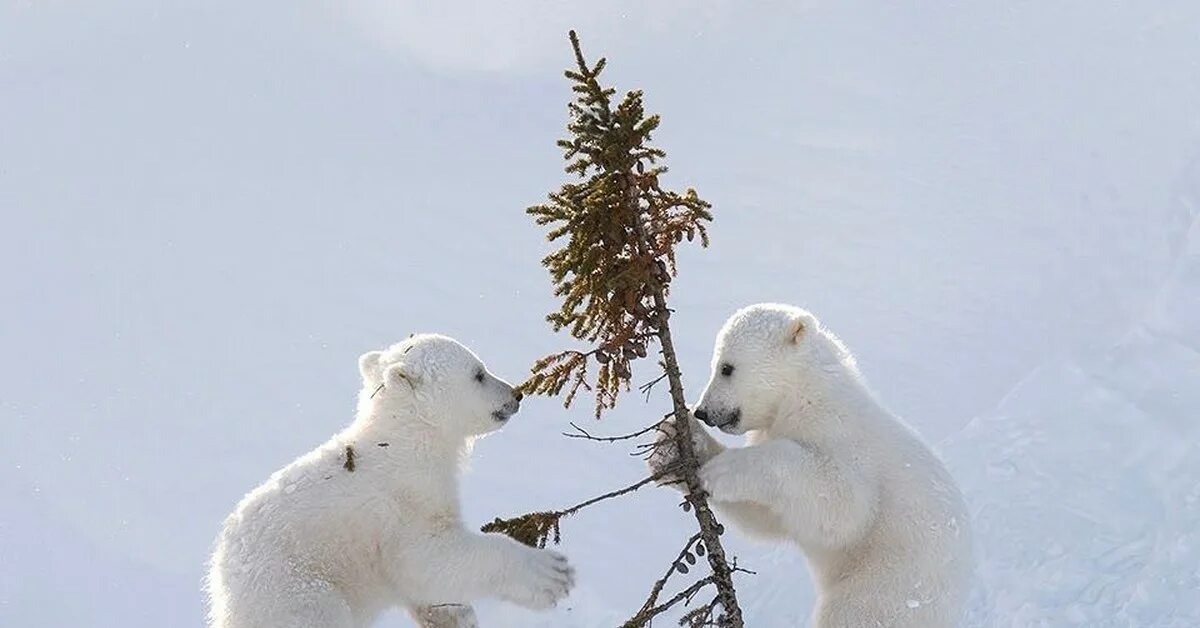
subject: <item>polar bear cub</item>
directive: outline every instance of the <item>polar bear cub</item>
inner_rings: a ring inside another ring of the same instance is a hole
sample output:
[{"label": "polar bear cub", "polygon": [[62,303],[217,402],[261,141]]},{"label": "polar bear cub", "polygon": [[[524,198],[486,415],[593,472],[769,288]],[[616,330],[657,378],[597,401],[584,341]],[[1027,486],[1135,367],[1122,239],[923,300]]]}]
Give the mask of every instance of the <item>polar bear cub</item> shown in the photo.
[{"label": "polar bear cub", "polygon": [[[726,449],[694,422],[695,447],[701,459],[700,479],[721,515],[752,536],[793,542],[806,554],[818,593],[812,621],[817,628],[953,628],[961,621],[970,586],[971,546],[966,509],[959,490],[940,461],[913,430],[882,406],[867,387],[846,347],[807,311],[786,305],[762,304],[741,309],[728,320],[717,337],[710,380],[693,412],[696,418],[729,434],[746,434],[746,446]],[[652,469],[661,470],[675,455],[666,436],[651,461]]]},{"label": "polar bear cub", "polygon": [[242,499],[219,535],[206,584],[210,600],[210,626],[217,628],[354,628],[369,626],[383,610],[399,605],[407,608],[422,624],[475,625],[468,602],[494,596],[534,609],[546,609],[567,595],[573,584],[573,570],[561,554],[524,546],[504,536],[478,534],[465,529],[460,514],[457,479],[460,463],[474,438],[502,427],[519,408],[520,395],[508,383],[492,375],[474,353],[454,340],[440,335],[417,335],[386,350],[366,352],[358,361],[363,381],[355,421],[323,445],[281,469]]}]

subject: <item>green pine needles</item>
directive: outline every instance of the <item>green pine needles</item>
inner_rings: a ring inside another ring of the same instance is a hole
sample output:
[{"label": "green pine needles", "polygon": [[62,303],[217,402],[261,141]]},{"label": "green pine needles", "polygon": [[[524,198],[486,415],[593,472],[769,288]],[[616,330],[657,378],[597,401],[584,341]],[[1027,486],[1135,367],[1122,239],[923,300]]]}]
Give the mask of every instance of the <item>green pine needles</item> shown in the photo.
[{"label": "green pine needles", "polygon": [[[564,405],[569,407],[580,389],[595,391],[595,416],[614,406],[621,389],[629,390],[630,361],[646,356],[647,341],[655,334],[654,297],[658,290],[666,290],[675,272],[675,246],[685,238],[690,241],[698,236],[703,247],[709,243],[704,223],[711,221],[710,205],[689,188],[683,194],[661,188],[658,179],[668,168],[658,163],[667,153],[649,144],[660,117],[645,113],[641,91],[630,91],[618,105],[612,106],[615,89],[602,87],[598,79],[607,62],[603,58],[590,67],[582,55],[576,34],[570,32],[577,68],[566,72],[577,98],[569,104],[571,138],[557,141],[569,163],[565,170],[583,181],[564,184],[559,191],[549,194],[549,202],[526,209],[539,225],[549,226],[548,239],[566,243],[543,259],[562,302],[562,308],[546,317],[557,332],[565,328],[576,338],[595,346],[590,352],[566,351],[545,357],[534,364],[532,377],[521,386],[526,393],[556,395],[567,389]],[[589,382],[589,357],[599,365],[594,381]]]}]

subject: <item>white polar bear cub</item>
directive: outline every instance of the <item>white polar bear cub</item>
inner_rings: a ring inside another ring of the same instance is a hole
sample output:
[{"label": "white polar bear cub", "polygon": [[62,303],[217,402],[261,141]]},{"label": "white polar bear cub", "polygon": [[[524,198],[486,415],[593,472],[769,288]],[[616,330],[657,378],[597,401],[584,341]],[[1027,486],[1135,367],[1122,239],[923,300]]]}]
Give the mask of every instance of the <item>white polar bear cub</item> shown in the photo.
[{"label": "white polar bear cub", "polygon": [[573,587],[573,570],[559,553],[526,547],[506,537],[469,532],[461,522],[457,481],[459,466],[473,438],[500,428],[519,408],[520,397],[509,384],[492,375],[471,351],[448,337],[419,334],[384,351],[371,351],[359,359],[363,382],[355,421],[325,444],[291,463],[243,498],[219,535],[206,584],[210,598],[210,626],[217,628],[354,628],[369,626],[383,610],[400,604],[424,624],[475,625],[474,615],[468,606],[442,607],[493,596],[536,609],[551,607]]},{"label": "white polar bear cub", "polygon": [[[865,384],[846,348],[807,311],[786,305],[760,304],[739,310],[725,323],[716,340],[711,378],[693,415],[728,434],[747,434],[746,447],[725,449],[697,424],[692,424],[702,465],[699,476],[719,512],[751,536],[792,541],[806,554],[818,593],[812,621],[817,628],[952,628],[961,622],[971,579],[971,544],[965,503],[944,466],[913,430],[881,406]],[[651,465],[660,470],[674,453],[668,452],[652,458]]]}]

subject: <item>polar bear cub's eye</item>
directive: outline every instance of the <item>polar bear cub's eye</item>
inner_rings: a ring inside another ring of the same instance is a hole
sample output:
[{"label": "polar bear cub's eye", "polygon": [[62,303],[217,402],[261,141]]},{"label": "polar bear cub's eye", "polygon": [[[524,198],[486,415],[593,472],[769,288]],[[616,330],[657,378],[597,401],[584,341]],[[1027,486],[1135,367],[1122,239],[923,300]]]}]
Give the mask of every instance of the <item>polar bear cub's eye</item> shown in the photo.
[{"label": "polar bear cub's eye", "polygon": [[474,379],[476,382],[483,383],[485,376],[483,369],[477,369],[474,376]]},{"label": "polar bear cub's eye", "polygon": [[720,370],[722,376],[729,377],[733,374],[734,370],[734,366],[728,363],[723,363]]}]

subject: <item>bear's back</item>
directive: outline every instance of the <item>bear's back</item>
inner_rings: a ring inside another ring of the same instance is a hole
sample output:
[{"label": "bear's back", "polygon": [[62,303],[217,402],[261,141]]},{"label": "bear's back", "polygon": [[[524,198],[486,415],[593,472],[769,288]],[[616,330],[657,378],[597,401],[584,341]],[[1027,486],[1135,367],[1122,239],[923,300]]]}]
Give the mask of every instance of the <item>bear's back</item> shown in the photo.
[{"label": "bear's back", "polygon": [[310,579],[327,581],[346,588],[373,588],[380,575],[378,544],[387,535],[380,522],[401,520],[399,501],[385,498],[367,475],[349,469],[336,445],[327,444],[298,459],[275,473],[243,498],[224,524],[213,558],[213,570],[220,570],[225,580],[244,576],[267,583]]},{"label": "bear's back", "polygon": [[[955,613],[965,604],[972,568],[970,524],[964,499],[944,464],[914,430],[897,417],[889,416],[891,425],[881,431],[876,454],[879,458],[876,481],[879,488],[877,520],[863,543],[877,572],[870,579],[873,586],[890,583],[875,592],[881,603],[904,604],[903,614],[914,617],[927,616],[932,619],[944,613]],[[928,625],[946,625],[937,621]]]}]

